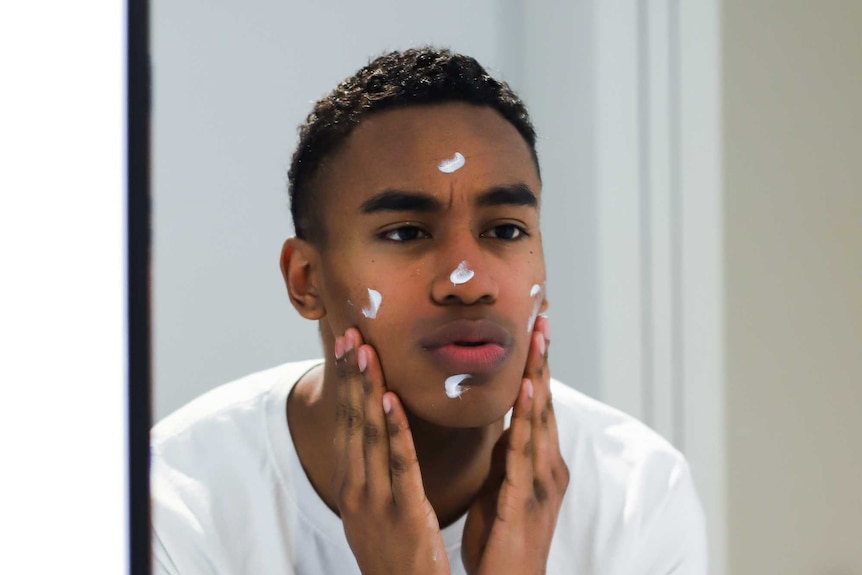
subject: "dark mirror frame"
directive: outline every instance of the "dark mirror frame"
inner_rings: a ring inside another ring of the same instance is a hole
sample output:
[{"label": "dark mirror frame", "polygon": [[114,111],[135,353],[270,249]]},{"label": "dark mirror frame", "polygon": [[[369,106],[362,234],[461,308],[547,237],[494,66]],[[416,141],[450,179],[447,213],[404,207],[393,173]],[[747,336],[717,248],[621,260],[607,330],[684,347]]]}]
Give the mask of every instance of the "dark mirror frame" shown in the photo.
[{"label": "dark mirror frame", "polygon": [[128,463],[127,467],[129,534],[129,572],[133,575],[151,575],[149,480],[149,432],[152,422],[151,393],[151,283],[150,279],[151,243],[150,200],[150,137],[151,83],[149,51],[149,3],[145,0],[127,0],[127,267],[128,374]]}]

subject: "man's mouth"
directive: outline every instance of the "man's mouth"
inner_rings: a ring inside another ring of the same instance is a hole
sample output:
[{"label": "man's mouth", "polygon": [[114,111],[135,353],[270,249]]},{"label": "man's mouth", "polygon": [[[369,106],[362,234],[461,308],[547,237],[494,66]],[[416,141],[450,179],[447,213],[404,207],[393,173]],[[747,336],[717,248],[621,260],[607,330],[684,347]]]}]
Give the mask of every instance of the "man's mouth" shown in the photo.
[{"label": "man's mouth", "polygon": [[431,356],[445,371],[453,373],[467,373],[472,374],[489,373],[497,370],[505,360],[508,354],[506,348],[494,343],[484,343],[474,342],[466,345],[455,343],[446,345],[431,349]]},{"label": "man's mouth", "polygon": [[453,374],[461,373],[478,374],[485,374],[497,371],[508,357],[514,341],[508,332],[495,323],[487,320],[455,320],[433,330],[419,342],[422,348],[429,353],[432,360],[445,372]]}]

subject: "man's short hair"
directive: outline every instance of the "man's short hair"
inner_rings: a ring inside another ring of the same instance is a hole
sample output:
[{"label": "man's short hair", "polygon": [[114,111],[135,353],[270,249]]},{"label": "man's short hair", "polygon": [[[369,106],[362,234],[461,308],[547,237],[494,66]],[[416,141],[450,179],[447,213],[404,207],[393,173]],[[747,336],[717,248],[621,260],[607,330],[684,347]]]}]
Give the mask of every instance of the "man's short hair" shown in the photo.
[{"label": "man's short hair", "polygon": [[299,143],[294,153],[288,175],[291,210],[296,236],[320,244],[326,236],[312,187],[313,180],[322,161],[336,150],[358,124],[369,115],[383,110],[407,106],[458,101],[491,107],[496,110],[517,129],[527,143],[538,171],[539,165],[536,150],[536,134],[524,104],[505,82],[494,80],[475,59],[443,49],[423,47],[385,53],[342,82],[329,94],[317,102],[299,131]]}]

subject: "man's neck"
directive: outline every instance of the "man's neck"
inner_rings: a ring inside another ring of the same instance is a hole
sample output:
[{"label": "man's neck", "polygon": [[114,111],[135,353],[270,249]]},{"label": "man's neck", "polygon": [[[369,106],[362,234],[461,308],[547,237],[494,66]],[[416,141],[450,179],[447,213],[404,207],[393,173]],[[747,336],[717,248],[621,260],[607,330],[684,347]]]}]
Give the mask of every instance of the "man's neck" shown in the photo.
[{"label": "man's neck", "polygon": [[409,419],[427,497],[435,510],[442,528],[453,522],[465,512],[474,499],[489,473],[493,448],[503,429],[502,420],[488,426],[475,428],[450,428],[438,426],[411,416]]}]

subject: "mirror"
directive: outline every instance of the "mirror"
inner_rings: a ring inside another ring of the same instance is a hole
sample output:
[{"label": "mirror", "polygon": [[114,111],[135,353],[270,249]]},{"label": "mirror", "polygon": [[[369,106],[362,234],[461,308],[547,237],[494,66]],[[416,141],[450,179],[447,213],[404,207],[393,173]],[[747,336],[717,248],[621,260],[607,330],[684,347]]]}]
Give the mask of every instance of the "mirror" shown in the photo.
[{"label": "mirror", "polygon": [[[216,4],[153,2],[154,391],[156,420],[221,383],[285,362],[322,356],[315,323],[301,319],[290,306],[277,264],[282,241],[291,234],[285,176],[297,138],[296,131],[316,100],[374,56],[388,49],[433,44],[474,56],[495,76],[508,82],[526,102],[539,136],[538,150],[543,176],[542,227],[555,352],[550,366],[554,377],[586,394],[604,399],[654,424],[671,441],[685,436],[684,401],[714,405],[712,389],[698,396],[680,397],[679,372],[665,380],[654,377],[648,355],[654,343],[651,321],[659,318],[662,336],[679,337],[683,322],[671,314],[652,313],[651,249],[667,256],[686,242],[670,233],[674,242],[645,243],[679,201],[681,186],[653,186],[644,163],[667,160],[672,169],[683,171],[679,148],[690,149],[666,135],[661,148],[668,157],[646,155],[653,143],[647,125],[678,129],[679,118],[655,118],[638,88],[648,74],[639,51],[650,19],[633,5],[617,11],[584,1],[530,5],[514,1],[444,2],[418,6],[386,1],[331,6],[309,3],[259,2],[252,7],[234,0]],[[711,427],[692,446],[702,478],[712,476],[712,452],[701,448],[715,437]],[[721,521],[713,493],[722,493],[721,483],[707,484],[707,515]],[[680,283],[691,278],[669,264],[660,278]],[[685,184],[712,194],[716,188],[691,177]],[[678,346],[659,366],[676,370]],[[670,283],[654,293],[682,298]],[[663,223],[681,228],[679,218]]]},{"label": "mirror", "polygon": [[[851,504],[860,473],[833,438],[858,436],[850,409],[858,403],[858,277],[858,164],[859,74],[859,10],[848,3],[652,2],[522,2],[510,0],[412,5],[390,1],[328,3],[221,0],[210,2],[152,2],[154,297],[154,415],[157,420],[206,390],[259,369],[322,354],[314,324],[300,319],[288,302],[276,262],[282,240],[291,234],[285,176],[300,124],[314,101],[372,57],[387,49],[432,43],[474,56],[524,98],[538,132],[544,186],[542,221],[554,346],[550,368],[557,379],[643,420],[687,455],[703,502],[711,544],[710,573],[724,573],[733,548],[739,572],[783,571],[807,561],[811,572],[852,572],[859,556],[846,534],[859,531],[858,515]],[[792,420],[802,441],[787,441],[785,431]],[[814,396],[808,395],[812,372],[819,383]],[[810,525],[821,525],[817,537],[807,537]],[[808,501],[808,492],[829,497]],[[774,464],[758,465],[768,453]]]},{"label": "mirror", "polygon": [[[287,194],[287,170],[297,139],[297,129],[318,98],[383,50],[429,44],[448,47],[476,57],[493,74],[510,83],[528,105],[538,132],[544,188],[542,223],[548,276],[549,312],[556,326],[555,346],[567,359],[553,363],[553,376],[589,394],[598,395],[596,236],[588,43],[586,5],[535,9],[528,15],[519,1],[445,2],[409,5],[392,1],[328,3],[224,0],[216,3],[152,1],[153,133],[153,243],[154,417],[156,421],[203,392],[234,378],[288,361],[322,356],[315,323],[300,319],[288,301],[277,262],[282,241],[292,233]],[[560,18],[568,19],[570,25],[553,24]]]}]

